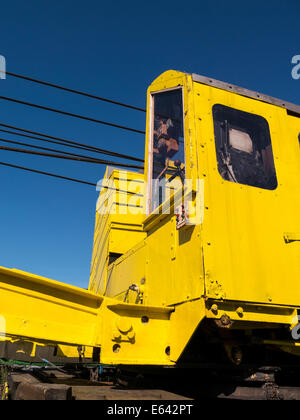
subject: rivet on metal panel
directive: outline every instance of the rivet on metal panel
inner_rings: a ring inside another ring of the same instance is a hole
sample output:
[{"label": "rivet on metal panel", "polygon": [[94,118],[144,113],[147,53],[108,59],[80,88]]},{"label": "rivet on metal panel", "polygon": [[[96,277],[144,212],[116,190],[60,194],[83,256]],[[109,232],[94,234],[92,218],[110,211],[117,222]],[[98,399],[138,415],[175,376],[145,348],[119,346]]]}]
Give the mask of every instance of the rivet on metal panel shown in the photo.
[{"label": "rivet on metal panel", "polygon": [[[171,259],[174,260],[175,260],[176,256],[176,234],[175,236],[174,231],[172,231],[171,234],[171,244],[170,248],[171,252]],[[176,224],[176,221],[175,222]]]},{"label": "rivet on metal panel", "polygon": [[236,309],[236,313],[241,317],[243,317],[244,311],[242,307],[239,307]]},{"label": "rivet on metal panel", "polygon": [[231,321],[229,316],[225,314],[221,317],[221,319],[220,320],[222,325],[226,326],[230,325],[232,321]]},{"label": "rivet on metal panel", "polygon": [[213,304],[211,308],[211,311],[215,314],[219,313],[218,312],[218,306],[215,304]]}]

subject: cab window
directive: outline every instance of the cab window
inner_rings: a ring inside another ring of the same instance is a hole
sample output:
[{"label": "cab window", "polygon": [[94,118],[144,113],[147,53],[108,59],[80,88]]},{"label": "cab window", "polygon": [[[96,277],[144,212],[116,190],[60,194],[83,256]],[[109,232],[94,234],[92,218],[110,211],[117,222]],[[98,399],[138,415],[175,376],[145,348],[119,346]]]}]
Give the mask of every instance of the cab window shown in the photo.
[{"label": "cab window", "polygon": [[218,104],[213,106],[213,114],[218,170],[223,179],[237,183],[272,190],[277,188],[277,180],[275,168],[269,127],[268,122],[263,117]]},{"label": "cab window", "polygon": [[150,173],[151,181],[151,212],[164,202],[175,189],[184,182],[185,173],[184,170],[184,139],[183,112],[182,88],[158,93],[152,95],[152,131],[151,135],[152,139],[150,150],[150,155],[151,169]]}]

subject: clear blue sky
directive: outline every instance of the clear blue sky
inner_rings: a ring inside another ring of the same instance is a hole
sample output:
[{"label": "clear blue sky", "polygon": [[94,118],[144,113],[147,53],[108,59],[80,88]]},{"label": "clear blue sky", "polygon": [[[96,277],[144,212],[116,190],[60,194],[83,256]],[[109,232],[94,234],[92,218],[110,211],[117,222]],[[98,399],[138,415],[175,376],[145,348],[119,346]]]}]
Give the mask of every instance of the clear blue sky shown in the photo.
[{"label": "clear blue sky", "polygon": [[[300,82],[291,78],[291,57],[300,53],[299,32],[300,4],[297,0],[287,1],[200,1],[121,1],[107,2],[96,0],[62,0],[58,1],[13,0],[1,3],[0,18],[0,54],[6,57],[8,71],[19,73],[144,107],[146,103],[146,88],[164,70],[173,69],[202,74],[300,104]],[[83,287],[88,287],[97,192],[91,187],[58,180],[0,166],[0,265],[24,270]],[[55,135],[142,157],[144,153],[144,137],[140,135],[6,102],[0,100],[1,122]],[[0,80],[0,95],[6,95],[142,129],[145,125],[145,114],[13,79]],[[104,167],[85,163],[74,163],[39,157],[24,156],[0,150],[0,160],[97,182],[104,174]],[[0,132],[0,137],[14,138]]]}]

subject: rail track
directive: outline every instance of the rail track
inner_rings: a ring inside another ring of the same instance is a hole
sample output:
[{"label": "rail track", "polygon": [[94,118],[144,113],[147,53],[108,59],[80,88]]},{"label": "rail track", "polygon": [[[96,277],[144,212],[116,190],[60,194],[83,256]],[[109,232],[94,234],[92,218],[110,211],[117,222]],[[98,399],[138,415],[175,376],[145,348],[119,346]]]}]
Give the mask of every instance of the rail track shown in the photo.
[{"label": "rail track", "polygon": [[[118,400],[187,400],[190,398],[162,389],[146,388],[138,387],[134,389],[129,386],[125,386],[112,377],[105,375],[105,379],[95,378],[95,369],[89,371],[81,370],[77,371],[75,370],[69,371],[59,367],[44,368],[36,367],[30,367],[24,368],[12,367],[7,375],[7,392],[3,399],[16,400]],[[91,377],[87,377],[88,372]]]},{"label": "rail track", "polygon": [[195,401],[203,399],[260,400],[300,400],[300,384],[298,384],[298,370],[293,367],[284,371],[276,367],[263,367],[254,372],[246,373],[240,370],[236,371],[221,371],[217,372],[212,368],[196,371],[192,369],[180,371],[167,369],[164,373],[152,372],[147,372],[143,375],[135,373],[134,369],[124,372],[117,369],[105,368],[99,371],[99,367],[88,368],[76,367],[70,368],[52,366],[48,367],[32,366],[6,366],[6,373],[1,375],[4,380],[1,391],[2,399],[17,400],[100,400],[125,401],[150,400],[173,401]]}]

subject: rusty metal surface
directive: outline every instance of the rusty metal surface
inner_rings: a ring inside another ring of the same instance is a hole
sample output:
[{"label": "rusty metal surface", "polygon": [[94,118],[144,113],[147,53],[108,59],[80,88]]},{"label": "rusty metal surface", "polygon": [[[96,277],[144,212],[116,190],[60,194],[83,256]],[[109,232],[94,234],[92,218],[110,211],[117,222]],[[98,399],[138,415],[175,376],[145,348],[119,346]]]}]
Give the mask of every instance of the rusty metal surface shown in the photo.
[{"label": "rusty metal surface", "polygon": [[19,372],[9,374],[9,396],[11,400],[32,400],[36,401],[41,400],[183,400],[190,400],[190,398],[174,393],[159,389],[125,389],[117,386],[110,382],[100,382],[96,385],[87,379],[81,379],[70,373],[57,370],[44,370],[36,369],[29,373]]},{"label": "rusty metal surface", "polygon": [[[82,378],[70,372],[65,373],[57,369],[31,369],[27,371],[12,372],[9,376],[8,382],[9,386],[9,399],[14,400],[113,400],[117,401],[142,400],[191,400],[195,401],[205,399],[256,400],[300,400],[300,386],[277,385],[275,376],[276,370],[265,368],[249,376],[235,377],[233,373],[229,374],[224,371],[224,375],[214,378],[205,376],[205,371],[203,378],[196,373],[198,379],[190,384],[188,380],[179,381],[174,388],[174,379],[172,385],[168,387],[162,377],[152,380],[153,388],[141,385],[132,387],[129,382],[126,386],[121,386],[115,382],[100,381],[95,384],[88,379]],[[161,386],[161,389],[156,389],[155,385]]]},{"label": "rusty metal surface", "polygon": [[40,383],[36,384],[24,383],[20,383],[16,391],[15,395],[14,400],[32,400],[36,401],[59,400],[63,401],[66,400],[72,400],[72,389],[70,386],[57,384],[44,384]]}]

